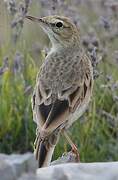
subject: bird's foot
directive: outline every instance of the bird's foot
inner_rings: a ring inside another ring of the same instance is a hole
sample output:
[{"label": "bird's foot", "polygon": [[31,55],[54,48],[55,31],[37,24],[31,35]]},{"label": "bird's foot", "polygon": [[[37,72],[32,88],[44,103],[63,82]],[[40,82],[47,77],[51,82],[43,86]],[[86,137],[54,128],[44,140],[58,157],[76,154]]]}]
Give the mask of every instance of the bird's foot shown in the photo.
[{"label": "bird's foot", "polygon": [[78,149],[76,145],[74,143],[71,150],[73,154],[74,153],[76,156],[76,161],[79,162],[80,162],[80,157]]}]

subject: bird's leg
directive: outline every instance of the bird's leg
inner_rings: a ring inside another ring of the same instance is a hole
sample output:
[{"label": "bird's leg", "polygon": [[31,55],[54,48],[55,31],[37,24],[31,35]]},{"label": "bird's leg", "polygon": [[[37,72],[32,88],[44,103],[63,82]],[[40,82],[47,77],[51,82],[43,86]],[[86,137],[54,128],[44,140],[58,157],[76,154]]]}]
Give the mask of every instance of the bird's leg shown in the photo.
[{"label": "bird's leg", "polygon": [[72,151],[76,156],[78,163],[80,161],[80,157],[79,152],[77,147],[72,141],[65,130],[62,130],[62,132],[66,139],[70,145],[72,149]]}]

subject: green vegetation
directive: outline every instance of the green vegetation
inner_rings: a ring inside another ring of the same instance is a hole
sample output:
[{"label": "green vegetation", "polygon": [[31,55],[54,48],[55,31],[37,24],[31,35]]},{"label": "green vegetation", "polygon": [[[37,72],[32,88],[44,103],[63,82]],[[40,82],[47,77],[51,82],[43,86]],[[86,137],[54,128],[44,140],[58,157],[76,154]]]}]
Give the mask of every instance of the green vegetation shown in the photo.
[{"label": "green vegetation", "polygon": [[[84,116],[73,125],[70,130],[70,134],[74,142],[78,145],[81,157],[81,161],[91,162],[92,161],[107,161],[118,160],[118,79],[118,61],[118,52],[116,58],[116,51],[118,47],[118,40],[117,36],[113,35],[116,23],[116,20],[113,13],[109,15],[109,22],[111,27],[110,29],[106,29],[98,24],[96,24],[103,11],[102,7],[97,12],[95,8],[93,12],[88,4],[80,4],[76,5],[76,0],[72,4],[76,11],[69,15],[76,21],[76,16],[74,17],[78,10],[80,18],[81,26],[80,30],[83,30],[82,39],[86,36],[91,37],[87,44],[91,44],[91,39],[94,35],[94,33],[90,36],[89,30],[92,32],[89,28],[93,28],[95,33],[95,37],[99,38],[98,55],[102,55],[102,60],[98,65],[97,69],[99,70],[99,77],[95,80],[92,100],[88,109]],[[43,59],[43,47],[48,46],[48,40],[40,29],[38,25],[25,22],[21,32],[16,42],[14,44],[11,39],[10,41],[11,33],[14,29],[11,30],[8,24],[9,31],[5,32],[1,29],[0,41],[3,33],[4,40],[0,42],[0,153],[12,153],[14,152],[21,153],[28,151],[33,151],[33,144],[35,137],[35,130],[36,126],[32,119],[31,102],[31,96],[35,82],[35,78]],[[54,159],[60,156],[65,151],[69,151],[70,147],[62,137],[61,137],[54,154]],[[45,11],[45,2],[42,8],[42,13],[44,8],[45,15],[47,15]],[[35,11],[34,4],[29,9]],[[68,16],[69,12],[68,7],[65,11]],[[60,7],[60,12],[64,12],[63,7]],[[12,22],[9,18],[4,22]],[[71,1],[65,1],[65,3],[72,3]],[[93,6],[97,7],[97,6],[93,1]],[[7,33],[7,40],[5,37],[5,33]],[[85,10],[82,12],[81,6]],[[0,18],[0,25],[2,21],[2,18]],[[7,15],[7,17],[9,12],[5,11]],[[86,16],[90,17],[85,20]],[[32,15],[36,13],[32,11]],[[85,31],[84,27],[87,27]]]}]

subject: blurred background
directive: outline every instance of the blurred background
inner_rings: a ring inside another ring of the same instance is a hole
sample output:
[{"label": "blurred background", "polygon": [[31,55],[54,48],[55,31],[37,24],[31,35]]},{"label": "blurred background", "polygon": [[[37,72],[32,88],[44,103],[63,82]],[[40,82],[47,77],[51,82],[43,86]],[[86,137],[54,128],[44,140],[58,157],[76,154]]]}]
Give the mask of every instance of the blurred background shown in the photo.
[{"label": "blurred background", "polygon": [[[81,41],[87,52],[90,53],[94,70],[94,76],[95,80],[92,100],[91,101],[86,113],[71,127],[70,134],[73,140],[79,147],[81,161],[85,162],[102,161],[118,161],[118,1],[108,0],[27,0],[1,0],[0,3],[0,153],[5,153],[9,154],[14,153],[23,153],[29,151],[33,151],[33,144],[35,137],[35,130],[36,126],[32,119],[31,101],[30,101],[37,73],[44,59],[45,53],[47,53],[50,47],[50,43],[48,38],[41,29],[39,25],[24,19],[25,14],[41,17],[54,14],[63,15],[71,18],[78,27],[81,35]],[[62,137],[61,137],[54,154],[54,160],[63,153],[70,150],[70,147]]]}]

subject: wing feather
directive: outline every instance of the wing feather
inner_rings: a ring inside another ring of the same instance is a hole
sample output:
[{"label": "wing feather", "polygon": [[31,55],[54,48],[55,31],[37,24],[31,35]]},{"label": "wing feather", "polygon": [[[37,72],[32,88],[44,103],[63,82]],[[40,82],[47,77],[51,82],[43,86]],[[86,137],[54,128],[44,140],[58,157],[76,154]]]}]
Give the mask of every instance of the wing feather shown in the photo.
[{"label": "wing feather", "polygon": [[[90,99],[92,87],[92,76],[91,65],[89,61],[86,56],[82,59],[82,64],[79,65],[83,68],[80,72],[84,74],[77,74],[78,76],[78,81],[72,83],[71,87],[66,90],[62,90],[59,95],[57,94],[55,99],[52,100],[53,94],[48,91],[46,92],[46,88],[45,90],[42,86],[39,86],[39,80],[38,81],[38,85],[36,89],[35,87],[35,92],[34,92],[32,100],[33,100],[32,105],[33,103],[33,109],[35,116],[35,121],[36,121],[39,126],[40,124],[41,129],[46,130],[47,133],[49,133],[53,131],[57,128],[63,124],[67,122],[69,115],[75,111],[77,107],[81,106],[81,105],[86,99]],[[49,98],[50,100],[47,104],[46,102]],[[62,95],[63,98],[61,98],[61,93]],[[39,87],[40,87],[42,88],[40,89]]]}]

